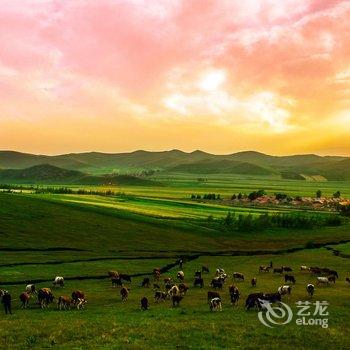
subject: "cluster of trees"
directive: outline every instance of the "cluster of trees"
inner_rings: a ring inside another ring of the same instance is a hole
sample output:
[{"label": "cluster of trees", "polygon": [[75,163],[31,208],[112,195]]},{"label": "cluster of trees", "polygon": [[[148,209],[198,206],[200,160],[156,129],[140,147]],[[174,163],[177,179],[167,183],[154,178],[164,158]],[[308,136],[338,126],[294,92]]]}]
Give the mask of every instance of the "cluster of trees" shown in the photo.
[{"label": "cluster of trees", "polygon": [[248,195],[240,193],[238,195],[234,194],[231,196],[231,200],[236,200],[236,199],[240,200],[244,198],[247,198],[251,200],[251,201],[261,197],[265,195],[267,195],[266,194],[265,190],[261,189],[260,190],[254,191],[248,194]]},{"label": "cluster of trees", "polygon": [[[277,227],[280,228],[305,229],[311,229],[316,227],[329,226],[338,226],[342,224],[342,218],[338,215],[312,214],[308,214],[299,212],[283,213],[275,213],[271,214],[267,212],[259,215],[254,215],[250,214],[246,215],[240,214],[237,216],[233,213],[229,212],[225,218],[219,221],[221,225],[229,229],[241,231],[254,231]],[[209,217],[207,221],[213,221],[213,218]]]},{"label": "cluster of trees", "polygon": [[220,200],[221,198],[220,194],[210,193],[208,194],[203,194],[203,196],[202,196],[199,194],[193,194],[191,195],[191,199],[203,199],[216,200]]},{"label": "cluster of trees", "polygon": [[38,187],[34,189],[34,190],[36,194],[50,193],[53,194],[68,194],[89,195],[96,195],[109,196],[113,196],[117,194],[114,191],[110,190],[100,191],[84,189],[74,189],[67,187]]}]

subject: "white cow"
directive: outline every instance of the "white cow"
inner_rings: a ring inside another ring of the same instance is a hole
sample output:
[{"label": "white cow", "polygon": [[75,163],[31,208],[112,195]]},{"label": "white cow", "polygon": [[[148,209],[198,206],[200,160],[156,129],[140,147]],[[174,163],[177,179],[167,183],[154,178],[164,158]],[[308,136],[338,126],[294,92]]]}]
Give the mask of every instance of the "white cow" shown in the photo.
[{"label": "white cow", "polygon": [[210,310],[213,311],[222,311],[222,303],[220,298],[218,297],[214,297],[216,298],[211,299],[210,304]]},{"label": "white cow", "polygon": [[32,293],[35,294],[37,293],[36,289],[35,284],[28,284],[26,287],[25,291],[30,294]]},{"label": "white cow", "polygon": [[53,285],[53,286],[57,287],[56,286],[64,287],[64,278],[60,276],[56,276],[54,280]]},{"label": "white cow", "polygon": [[310,268],[304,265],[302,265],[301,267],[300,265],[300,270],[303,271],[309,271],[310,269]]},{"label": "white cow", "polygon": [[183,271],[178,271],[177,276],[178,279],[182,281],[184,280],[185,275]]},{"label": "white cow", "polygon": [[317,285],[324,284],[325,284],[329,285],[329,281],[328,277],[319,277],[315,278],[317,279]]},{"label": "white cow", "polygon": [[283,285],[285,286],[281,286],[278,288],[278,292],[281,296],[284,295],[289,294],[290,296],[291,292],[291,287],[287,285]]}]

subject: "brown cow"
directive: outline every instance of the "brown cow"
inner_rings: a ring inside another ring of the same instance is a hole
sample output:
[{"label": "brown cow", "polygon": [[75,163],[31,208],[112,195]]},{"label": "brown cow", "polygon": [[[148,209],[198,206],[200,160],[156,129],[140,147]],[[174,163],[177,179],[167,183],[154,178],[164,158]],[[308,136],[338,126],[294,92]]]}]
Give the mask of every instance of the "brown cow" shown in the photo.
[{"label": "brown cow", "polygon": [[257,283],[257,278],[253,277],[255,278],[252,278],[251,283],[252,287],[256,287]]},{"label": "brown cow", "polygon": [[26,292],[24,292],[20,294],[19,298],[21,302],[21,308],[24,309],[28,307],[29,305],[30,294]]},{"label": "brown cow", "polygon": [[65,310],[70,309],[71,303],[72,303],[72,299],[70,297],[66,296],[60,296],[58,299],[58,309],[61,310],[62,310],[62,307]]},{"label": "brown cow", "polygon": [[166,299],[167,294],[164,292],[160,291],[156,291],[154,296],[155,302],[159,303],[161,301],[165,301]]},{"label": "brown cow", "polygon": [[108,276],[112,278],[112,277],[117,278],[119,275],[118,271],[108,271]]},{"label": "brown cow", "polygon": [[141,310],[144,311],[148,310],[149,306],[149,303],[147,297],[143,297],[141,300]]},{"label": "brown cow", "polygon": [[189,286],[188,285],[184,283],[180,283],[178,287],[179,287],[180,293],[180,294],[185,295],[189,288]]},{"label": "brown cow", "polygon": [[229,292],[232,305],[235,305],[238,300],[239,300],[240,294],[238,289],[235,285],[231,285],[229,288]]},{"label": "brown cow", "polygon": [[84,299],[85,301],[85,296],[84,292],[77,290],[75,291],[73,291],[71,295],[72,299],[72,303],[76,305],[79,301],[79,299]]},{"label": "brown cow", "polygon": [[179,295],[173,295],[171,299],[172,299],[172,301],[173,307],[178,306],[179,306],[180,302],[183,298],[183,296]]},{"label": "brown cow", "polygon": [[123,287],[120,292],[122,301],[126,301],[128,298],[128,294],[129,296],[130,289],[129,289],[125,287]]},{"label": "brown cow", "polygon": [[244,276],[243,274],[238,272],[234,272],[233,274],[233,278],[235,281],[238,280],[244,281]]}]

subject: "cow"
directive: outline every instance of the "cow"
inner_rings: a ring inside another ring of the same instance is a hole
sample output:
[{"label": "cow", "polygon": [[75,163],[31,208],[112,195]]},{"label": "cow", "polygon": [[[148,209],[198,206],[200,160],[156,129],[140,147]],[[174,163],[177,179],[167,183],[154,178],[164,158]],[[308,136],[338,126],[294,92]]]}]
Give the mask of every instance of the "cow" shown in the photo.
[{"label": "cow", "polygon": [[203,278],[200,278],[196,277],[194,281],[194,287],[199,286],[201,287],[199,288],[203,288],[204,284],[204,282]]},{"label": "cow", "polygon": [[118,271],[108,271],[108,276],[111,278],[115,278],[119,276],[119,275]]},{"label": "cow", "polygon": [[189,288],[189,286],[188,285],[184,283],[181,283],[178,285],[179,289],[181,295],[185,295],[187,292]]},{"label": "cow", "polygon": [[180,290],[178,286],[176,285],[174,285],[169,289],[168,294],[168,295],[172,297],[173,296],[177,295],[178,297],[180,294]]},{"label": "cow", "polygon": [[182,283],[184,280],[185,275],[183,271],[178,271],[177,276],[177,277]]},{"label": "cow", "polygon": [[345,281],[346,279],[346,282],[350,283],[350,278],[348,277],[346,277]]},{"label": "cow", "polygon": [[288,282],[292,282],[294,285],[296,282],[296,280],[294,276],[292,275],[285,274],[284,278],[286,283]]},{"label": "cow", "polygon": [[307,284],[306,288],[307,292],[311,298],[313,295],[315,290],[315,286],[312,284]]},{"label": "cow", "polygon": [[160,291],[156,291],[154,296],[155,302],[159,303],[161,301],[165,301],[166,297],[167,296],[165,292]]},{"label": "cow", "polygon": [[259,273],[262,272],[269,272],[271,268],[270,266],[260,265],[259,268]]},{"label": "cow", "polygon": [[224,274],[226,274],[224,269],[222,268],[217,268],[215,274],[216,276],[220,276]]},{"label": "cow", "polygon": [[210,286],[213,287],[215,289],[222,289],[223,287],[223,282],[219,279],[215,279],[215,278],[211,280]]},{"label": "cow", "polygon": [[161,269],[159,268],[154,268],[153,271],[154,280],[158,280],[157,281],[160,279],[161,273]]},{"label": "cow", "polygon": [[251,283],[252,287],[256,287],[257,283],[257,278],[253,277],[255,278],[252,278]]},{"label": "cow", "polygon": [[310,271],[310,268],[304,265],[302,265],[301,267],[300,265],[300,270],[303,271]]},{"label": "cow", "polygon": [[78,298],[76,306],[78,310],[83,310],[87,301],[86,299]]},{"label": "cow", "polygon": [[283,268],[274,268],[273,271],[273,273],[278,273],[282,274],[283,272]]},{"label": "cow", "polygon": [[173,307],[178,306],[179,306],[180,302],[183,298],[183,296],[179,295],[173,295],[171,298],[173,306]]},{"label": "cow", "polygon": [[145,277],[142,282],[141,286],[144,287],[145,287],[149,288],[150,286],[150,278],[146,277]]},{"label": "cow", "polygon": [[282,270],[285,272],[292,272],[293,270],[291,267],[287,266],[282,266]]},{"label": "cow", "polygon": [[122,301],[127,301],[130,290],[131,289],[125,288],[127,287],[122,287],[122,289],[120,291]]},{"label": "cow", "polygon": [[329,285],[329,281],[328,277],[317,277],[316,280],[317,280],[316,284],[318,285],[323,284]]},{"label": "cow", "polygon": [[197,278],[201,278],[202,276],[202,272],[198,270],[196,272],[195,270],[194,277]]},{"label": "cow", "polygon": [[219,292],[215,291],[208,291],[207,296],[208,303],[211,299],[218,297],[219,298],[221,298]]},{"label": "cow", "polygon": [[76,305],[79,301],[79,299],[84,299],[85,301],[85,296],[84,292],[83,292],[79,290],[75,290],[77,291],[73,291],[71,295],[72,301],[72,303]]},{"label": "cow", "polygon": [[338,280],[339,276],[338,274],[337,271],[333,270],[329,270],[328,274],[332,276],[335,276]]},{"label": "cow", "polygon": [[209,267],[205,265],[203,265],[201,269],[203,273],[209,273]]},{"label": "cow", "polygon": [[19,298],[21,302],[21,308],[24,309],[28,307],[29,305],[30,294],[26,292],[24,292],[20,294]]},{"label": "cow", "polygon": [[280,295],[284,295],[288,294],[289,296],[291,293],[291,287],[287,285],[282,285],[284,286],[280,286],[277,291]]},{"label": "cow", "polygon": [[125,281],[131,283],[131,276],[127,274],[119,274],[120,279]]},{"label": "cow", "polygon": [[64,287],[64,278],[60,276],[56,276],[53,282],[53,286],[55,287],[60,286],[60,287]]},{"label": "cow", "polygon": [[254,308],[256,307],[260,309],[261,307],[259,300],[263,298],[263,293],[261,292],[259,293],[255,293],[249,294],[246,300],[245,305],[246,310],[251,310],[249,309]]},{"label": "cow", "polygon": [[58,309],[61,310],[62,310],[62,307],[65,310],[70,309],[70,307],[72,303],[72,299],[70,297],[66,296],[60,296],[58,299]]},{"label": "cow", "polygon": [[41,288],[38,292],[38,302],[42,310],[48,306],[48,304],[53,302],[54,298],[50,288]]},{"label": "cow", "polygon": [[234,272],[233,274],[233,278],[235,282],[237,280],[241,281],[244,281],[244,276],[243,274],[238,272]]},{"label": "cow", "polygon": [[281,294],[279,293],[267,293],[262,296],[264,297],[260,299],[265,300],[269,302],[269,303],[273,303],[280,302],[281,300]]},{"label": "cow", "polygon": [[210,311],[214,311],[214,312],[218,311],[222,311],[222,303],[220,298],[218,297],[214,297],[216,298],[211,299],[210,304]]},{"label": "cow", "polygon": [[120,277],[112,277],[111,281],[112,283],[112,287],[116,287],[117,286],[122,287],[123,285],[122,281]]},{"label": "cow", "polygon": [[329,282],[333,282],[335,285],[336,280],[336,276],[335,275],[331,275],[327,277]]},{"label": "cow", "polygon": [[28,284],[26,287],[25,291],[28,293],[33,294],[37,294],[36,288],[35,284]]},{"label": "cow", "polygon": [[236,303],[239,299],[240,295],[239,291],[237,287],[233,285],[232,284],[229,288],[229,292],[232,305],[235,305]]},{"label": "cow", "polygon": [[148,310],[149,306],[149,302],[147,298],[148,297],[143,297],[140,302],[141,304],[141,310],[144,311]]}]

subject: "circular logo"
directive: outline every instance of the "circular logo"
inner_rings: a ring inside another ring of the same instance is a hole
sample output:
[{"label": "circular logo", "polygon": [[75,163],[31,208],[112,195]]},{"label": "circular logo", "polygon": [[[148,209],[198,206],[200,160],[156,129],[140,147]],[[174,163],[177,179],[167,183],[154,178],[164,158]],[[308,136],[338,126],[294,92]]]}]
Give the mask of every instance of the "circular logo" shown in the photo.
[{"label": "circular logo", "polygon": [[288,324],[292,320],[293,314],[292,309],[286,304],[280,301],[278,306],[272,306],[269,302],[265,300],[259,299],[260,305],[264,311],[259,311],[258,316],[261,323],[270,328],[274,328],[274,325],[279,325],[277,326]]}]

